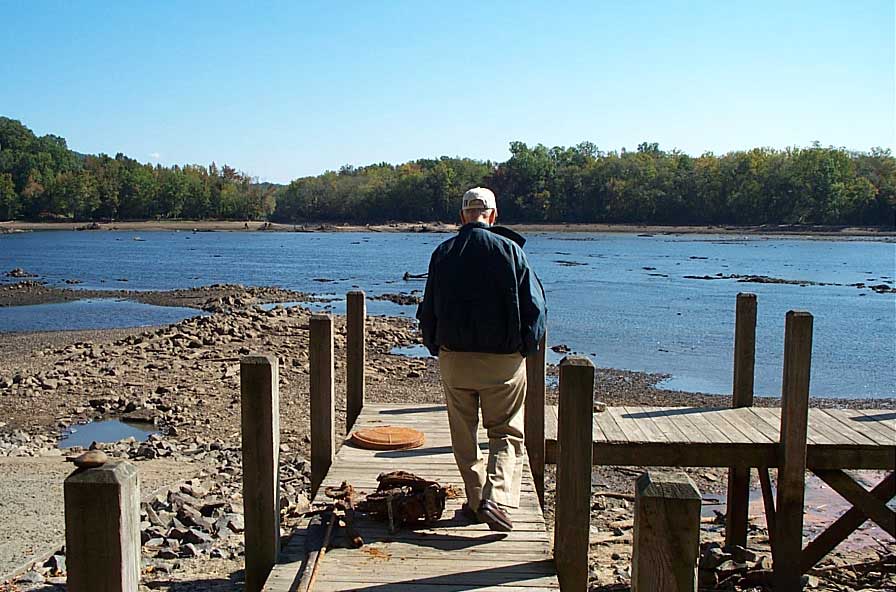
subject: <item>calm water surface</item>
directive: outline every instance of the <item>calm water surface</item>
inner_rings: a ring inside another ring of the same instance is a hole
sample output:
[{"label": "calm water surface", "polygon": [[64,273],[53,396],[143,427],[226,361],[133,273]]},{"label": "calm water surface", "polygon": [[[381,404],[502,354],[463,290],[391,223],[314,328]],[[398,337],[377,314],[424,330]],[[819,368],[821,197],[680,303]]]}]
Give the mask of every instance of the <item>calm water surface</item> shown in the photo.
[{"label": "calm water surface", "polygon": [[[816,282],[890,284],[896,274],[896,243],[860,240],[814,240],[723,235],[646,235],[578,234],[530,234],[526,250],[546,289],[549,306],[549,344],[563,343],[580,353],[591,355],[600,366],[671,374],[665,386],[685,390],[730,394],[735,295],[745,290],[758,294],[757,360],[756,393],[780,394],[785,312],[791,309],[809,310],[815,317],[811,390],[815,396],[896,397],[896,296],[848,286],[806,286],[684,279],[685,275],[750,274]],[[217,283],[270,285],[342,297],[347,290],[360,286],[371,295],[424,289],[422,281],[402,281],[404,272],[425,273],[431,251],[447,234],[335,233],[331,234],[147,232],[138,236],[131,232],[46,232],[0,236],[0,272],[19,266],[61,286],[65,279],[81,279],[83,288],[173,289]],[[1,310],[0,332],[33,324],[35,306]],[[402,314],[412,318],[415,309],[373,300],[367,304],[372,314]],[[151,312],[151,323],[170,323],[161,310]],[[104,320],[114,323],[128,315],[111,309]],[[344,300],[328,304],[337,313],[344,310]]]},{"label": "calm water surface", "polygon": [[157,306],[119,299],[87,299],[70,302],[10,307],[0,307],[0,332],[79,330],[136,327],[175,323],[187,318],[205,313],[190,308]]}]

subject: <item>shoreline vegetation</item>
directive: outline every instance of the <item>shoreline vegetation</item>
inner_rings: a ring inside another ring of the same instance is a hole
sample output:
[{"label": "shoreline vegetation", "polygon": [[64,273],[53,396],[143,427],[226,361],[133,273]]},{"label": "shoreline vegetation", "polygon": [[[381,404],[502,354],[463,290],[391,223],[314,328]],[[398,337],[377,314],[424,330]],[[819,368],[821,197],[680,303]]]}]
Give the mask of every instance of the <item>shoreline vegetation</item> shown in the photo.
[{"label": "shoreline vegetation", "polygon": [[[165,231],[200,232],[308,232],[454,233],[458,228],[457,224],[437,221],[425,222],[389,222],[378,224],[357,224],[346,222],[338,223],[317,221],[298,224],[275,223],[262,220],[237,221],[227,220],[136,220],[115,222],[70,222],[0,221],[0,234],[12,234],[26,232],[59,231],[135,231],[142,232]],[[650,235],[654,234],[669,235],[707,234],[824,237],[838,238],[845,237],[896,238],[896,226],[869,227],[865,226],[775,224],[753,225],[665,225],[590,223],[521,223],[505,225],[519,232],[538,233],[609,233]]]},{"label": "shoreline vegetation", "polygon": [[287,185],[266,182],[226,164],[164,166],[138,161],[123,154],[83,154],[70,150],[64,138],[51,134],[38,137],[21,122],[0,115],[0,220],[92,222],[114,220],[262,220],[286,224],[309,224],[310,220],[361,225],[386,221],[456,220],[459,198],[470,186],[489,186],[498,196],[502,222],[516,224],[762,225],[770,224],[829,225],[878,227],[896,225],[896,160],[889,149],[873,148],[866,152],[819,144],[781,149],[760,147],[718,155],[708,152],[694,156],[647,141],[632,150],[605,150],[588,141],[570,147],[510,142],[510,157],[501,163],[457,156],[419,159],[397,164],[383,162],[364,166],[346,165],[337,170],[295,179]]}]

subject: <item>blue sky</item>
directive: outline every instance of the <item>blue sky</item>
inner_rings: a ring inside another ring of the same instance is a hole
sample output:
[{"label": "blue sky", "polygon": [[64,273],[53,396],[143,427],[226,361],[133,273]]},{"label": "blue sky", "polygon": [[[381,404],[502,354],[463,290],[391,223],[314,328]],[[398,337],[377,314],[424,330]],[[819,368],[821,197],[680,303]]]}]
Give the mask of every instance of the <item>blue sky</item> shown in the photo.
[{"label": "blue sky", "polygon": [[506,160],[510,140],[568,146],[588,139],[606,151],[649,141],[695,154],[765,146],[807,145],[813,141],[865,151],[873,146],[896,147],[894,125],[894,0],[772,1],[399,2],[395,1],[332,3],[288,2],[59,2],[0,0],[0,114],[21,120],[38,134],[57,133],[80,152],[123,152],[139,160],[164,163],[227,163],[266,180],[281,182],[352,164],[454,155]]}]

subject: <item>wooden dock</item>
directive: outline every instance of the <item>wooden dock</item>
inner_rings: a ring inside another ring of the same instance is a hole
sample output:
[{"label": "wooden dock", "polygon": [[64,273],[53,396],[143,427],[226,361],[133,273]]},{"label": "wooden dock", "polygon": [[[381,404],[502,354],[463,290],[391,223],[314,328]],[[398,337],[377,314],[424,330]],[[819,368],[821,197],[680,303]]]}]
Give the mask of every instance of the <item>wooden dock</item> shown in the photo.
[{"label": "wooden dock", "polygon": [[[781,409],[752,407],[756,300],[752,294],[738,295],[732,408],[611,407],[592,416],[595,371],[590,359],[572,356],[560,362],[559,407],[545,406],[544,340],[538,354],[527,359],[528,387],[526,397],[526,461],[521,508],[511,514],[516,527],[511,533],[496,533],[467,521],[458,513],[464,498],[462,482],[453,458],[446,411],[443,406],[364,405],[364,295],[351,292],[347,325],[347,430],[387,425],[412,427],[426,432],[424,447],[402,452],[369,451],[344,444],[337,450],[334,421],[334,337],[331,317],[315,314],[309,324],[312,492],[349,483],[362,494],[376,490],[378,474],[402,469],[459,489],[440,521],[426,528],[404,528],[391,535],[386,525],[364,515],[357,526],[366,543],[359,549],[331,545],[317,571],[314,590],[433,590],[554,590],[588,589],[592,465],[728,467],[727,544],[747,545],[749,472],[758,471],[772,551],[775,589],[797,589],[802,575],[868,519],[896,537],[896,512],[886,504],[896,495],[896,415],[893,411],[809,409],[813,316],[805,311],[786,313]],[[244,496],[246,511],[246,589],[250,592],[294,592],[308,571],[307,518],[280,550],[277,470],[279,443],[277,359],[249,356],[242,362]],[[853,506],[806,546],[802,545],[805,472],[812,471]],[[554,498],[554,537],[546,532],[542,507],[545,462],[557,463]],[[634,545],[633,566],[653,565],[648,578],[666,578],[672,565],[648,563],[650,544]],[[888,475],[870,491],[854,480],[847,469],[883,469]],[[675,559],[680,573],[696,572],[695,555],[683,554]],[[696,548],[700,522],[678,529],[695,535],[684,547]],[[777,469],[776,489],[772,485],[769,469]],[[636,530],[647,542],[650,529]]]},{"label": "wooden dock", "polygon": [[[781,408],[647,407],[608,407],[605,411],[593,414],[593,464],[608,465],[700,467],[779,467]],[[808,410],[807,457],[806,464],[809,469],[896,469],[896,411],[888,410],[813,409]],[[546,457],[549,463],[555,463],[557,452],[557,406],[549,406],[545,416]]]},{"label": "wooden dock", "polygon": [[[341,447],[316,497],[325,501],[324,488],[348,482],[363,494],[375,491],[379,473],[402,469],[456,488],[460,496],[447,501],[443,518],[430,528],[402,529],[392,536],[384,523],[367,517],[356,524],[366,544],[360,549],[332,548],[322,562],[314,588],[315,592],[339,590],[358,590],[382,592],[397,590],[441,591],[454,590],[538,591],[559,589],[550,543],[527,459],[522,488],[521,507],[512,513],[515,529],[510,533],[494,533],[482,524],[471,524],[458,514],[464,498],[462,481],[453,458],[445,406],[367,405],[363,407],[355,425],[356,429],[387,425],[412,427],[425,432],[426,442],[422,448],[406,451],[377,451],[360,449],[348,444]],[[305,529],[304,525],[294,532],[262,589],[266,592],[292,592],[305,568]],[[480,442],[488,443],[484,431],[480,430]]]},{"label": "wooden dock", "polygon": [[[747,485],[750,470],[757,470],[762,488],[766,517],[773,554],[780,553],[776,545],[790,535],[795,575],[805,573],[868,519],[896,539],[896,513],[886,505],[896,494],[896,412],[886,410],[805,409],[804,440],[798,450],[805,464],[797,469],[799,496],[796,512],[802,513],[804,468],[812,472],[854,506],[806,546],[802,546],[802,524],[785,529],[779,525],[783,521],[781,475],[787,470],[785,422],[781,408],[609,407],[593,415],[591,460],[594,465],[652,467],[729,467],[729,477],[735,469],[745,471]],[[546,462],[558,462],[558,406],[547,407],[545,416]],[[875,469],[887,471],[887,476],[869,492],[846,473],[847,469]],[[732,533],[731,519],[735,514],[730,483],[727,535],[736,544],[746,545],[746,515],[739,535]],[[772,489],[769,468],[779,469],[777,502]]]}]

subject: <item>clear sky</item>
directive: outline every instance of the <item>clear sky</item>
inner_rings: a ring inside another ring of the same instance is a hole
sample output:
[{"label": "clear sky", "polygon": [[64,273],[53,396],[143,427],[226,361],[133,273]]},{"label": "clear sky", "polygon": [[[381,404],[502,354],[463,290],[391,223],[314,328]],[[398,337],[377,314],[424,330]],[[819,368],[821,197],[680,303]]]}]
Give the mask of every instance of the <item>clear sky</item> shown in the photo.
[{"label": "clear sky", "polygon": [[123,152],[139,160],[164,163],[227,163],[266,180],[281,182],[353,164],[454,155],[506,160],[510,140],[568,146],[588,139],[606,151],[652,141],[693,154],[766,146],[807,145],[813,141],[865,151],[873,146],[894,147],[894,0],[655,1],[445,2],[337,2],[156,2],[0,0],[0,114],[21,120],[38,134],[57,133],[79,152]]}]

